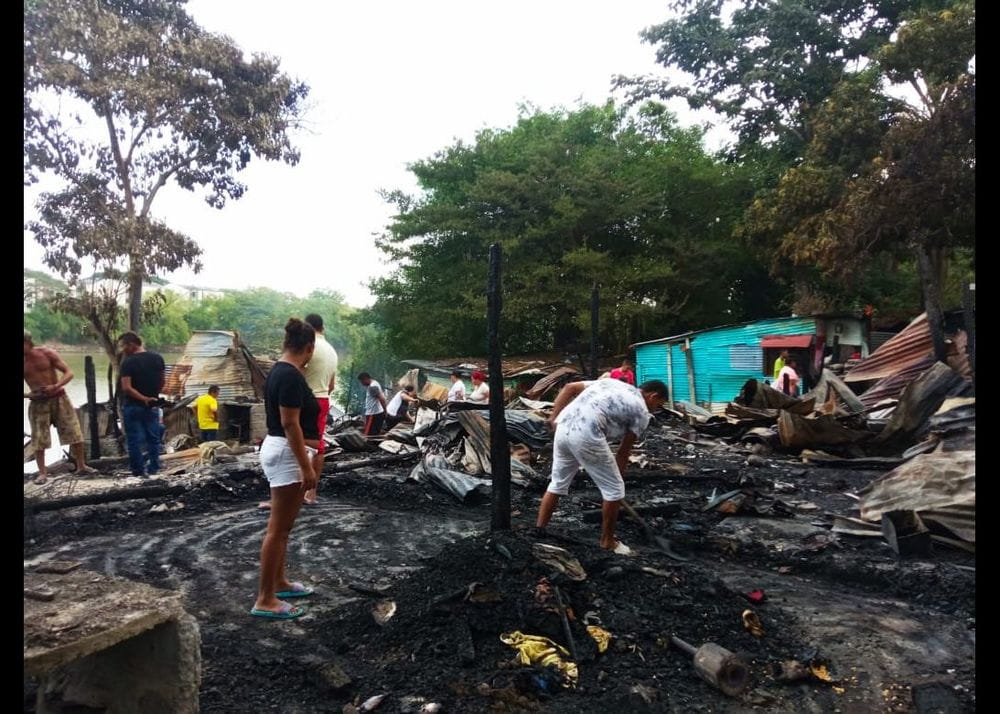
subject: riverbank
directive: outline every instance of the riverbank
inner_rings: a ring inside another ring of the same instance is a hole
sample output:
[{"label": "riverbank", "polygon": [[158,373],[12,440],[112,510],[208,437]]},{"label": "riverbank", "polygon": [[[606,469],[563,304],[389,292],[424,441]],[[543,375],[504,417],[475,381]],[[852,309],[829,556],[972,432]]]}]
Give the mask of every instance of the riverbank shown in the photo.
[{"label": "riverbank", "polygon": [[[75,354],[100,356],[106,360],[106,355],[103,348],[97,343],[66,344],[52,341],[43,340],[37,343],[39,346],[43,346],[54,350],[61,354]],[[160,353],[170,353],[183,354],[186,345],[165,345],[161,346],[149,345],[148,348],[154,350]]]}]

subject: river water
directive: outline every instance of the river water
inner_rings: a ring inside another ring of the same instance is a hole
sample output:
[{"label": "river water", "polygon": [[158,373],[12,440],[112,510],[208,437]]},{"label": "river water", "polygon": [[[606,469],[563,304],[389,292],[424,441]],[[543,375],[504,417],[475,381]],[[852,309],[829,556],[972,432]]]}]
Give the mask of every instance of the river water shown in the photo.
[{"label": "river water", "polygon": [[[84,367],[85,353],[61,353],[60,355],[74,374],[74,378],[66,387],[66,391],[75,408],[86,404],[86,391]],[[96,348],[91,354],[95,362],[97,402],[102,402],[109,399],[107,373],[110,358],[100,350]],[[52,447],[46,451],[46,463],[51,463],[61,458],[62,449],[54,426],[51,430]],[[178,353],[161,353],[166,364],[178,363],[182,355]],[[28,418],[28,400],[24,399],[24,432],[30,434],[30,424]],[[37,471],[35,461],[24,464],[24,471],[29,474]],[[27,392],[27,384],[23,385]]]}]

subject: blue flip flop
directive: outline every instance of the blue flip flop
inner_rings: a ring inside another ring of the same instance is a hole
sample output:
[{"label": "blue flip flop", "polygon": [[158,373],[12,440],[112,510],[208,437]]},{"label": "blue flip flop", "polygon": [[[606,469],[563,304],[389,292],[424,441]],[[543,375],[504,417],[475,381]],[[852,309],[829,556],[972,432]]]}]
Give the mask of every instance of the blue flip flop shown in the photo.
[{"label": "blue flip flop", "polygon": [[279,598],[290,598],[305,597],[313,594],[314,593],[313,589],[307,587],[303,584],[299,582],[293,582],[291,590],[280,591],[275,593],[275,596]]},{"label": "blue flip flop", "polygon": [[293,606],[289,603],[283,601],[278,611],[262,610],[255,608],[251,609],[250,614],[253,616],[271,619],[286,620],[293,619],[305,614],[305,608],[298,606]]}]

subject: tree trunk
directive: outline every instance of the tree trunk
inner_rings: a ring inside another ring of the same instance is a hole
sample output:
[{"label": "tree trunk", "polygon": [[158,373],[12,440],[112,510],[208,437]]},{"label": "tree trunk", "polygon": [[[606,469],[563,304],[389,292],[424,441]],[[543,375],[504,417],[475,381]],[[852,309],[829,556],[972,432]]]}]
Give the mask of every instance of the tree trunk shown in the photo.
[{"label": "tree trunk", "polygon": [[942,362],[946,362],[947,352],[944,331],[944,322],[941,304],[940,264],[936,265],[932,254],[939,251],[918,243],[916,250],[924,305],[932,338],[935,359]]},{"label": "tree trunk", "polygon": [[133,268],[129,276],[129,288],[128,292],[129,306],[129,330],[135,332],[139,331],[142,300],[142,274],[136,270],[134,266],[137,261],[133,257]]}]

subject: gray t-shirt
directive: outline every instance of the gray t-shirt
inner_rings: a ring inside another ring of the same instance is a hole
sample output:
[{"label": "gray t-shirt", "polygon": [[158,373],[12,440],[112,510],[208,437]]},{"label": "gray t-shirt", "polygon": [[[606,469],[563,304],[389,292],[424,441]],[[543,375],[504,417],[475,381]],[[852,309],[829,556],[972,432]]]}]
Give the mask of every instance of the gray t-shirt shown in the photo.
[{"label": "gray t-shirt", "polygon": [[372,379],[370,383],[365,389],[365,416],[381,414],[384,410],[378,398],[382,394],[381,386],[376,380]]},{"label": "gray t-shirt", "polygon": [[558,432],[565,430],[567,434],[572,434],[615,441],[620,439],[628,430],[640,438],[650,422],[651,416],[639,390],[631,385],[616,379],[604,379],[585,382],[585,389],[557,416]]}]

